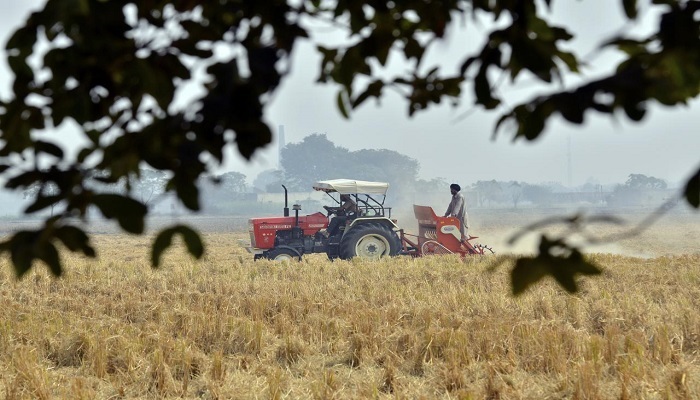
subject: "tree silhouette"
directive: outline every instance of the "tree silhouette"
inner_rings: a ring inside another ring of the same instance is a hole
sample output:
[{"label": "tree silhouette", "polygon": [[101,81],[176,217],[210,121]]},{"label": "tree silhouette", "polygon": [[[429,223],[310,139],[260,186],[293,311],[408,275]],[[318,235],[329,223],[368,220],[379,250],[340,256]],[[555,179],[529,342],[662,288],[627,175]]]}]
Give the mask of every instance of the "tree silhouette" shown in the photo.
[{"label": "tree silhouette", "polygon": [[305,137],[300,143],[288,143],[281,153],[281,166],[284,171],[283,181],[289,190],[302,192],[311,190],[312,184],[318,180],[329,179],[329,177],[347,177],[352,162],[349,150],[343,147],[337,146],[327,138],[326,134],[313,134]]},{"label": "tree silhouette", "polygon": [[319,180],[334,178],[344,178],[373,181],[384,181],[389,183],[394,187],[409,189],[413,187],[417,179],[419,167],[418,161],[395,151],[384,149],[365,149],[350,151],[343,147],[337,146],[327,138],[326,134],[313,134],[304,138],[301,142],[288,144],[282,151],[282,157],[281,164],[284,174],[283,180],[290,190],[302,191],[309,191],[314,183]]},{"label": "tree silhouette", "polygon": [[[70,217],[85,217],[93,207],[131,233],[142,233],[147,207],[129,194],[104,193],[95,189],[89,171],[100,170],[100,182],[113,183],[135,175],[143,165],[169,174],[166,190],[174,192],[187,209],[200,209],[197,180],[223,158],[223,147],[232,143],[245,158],[271,141],[271,130],[263,118],[266,105],[285,76],[297,42],[310,39],[313,22],[323,22],[347,33],[348,41],[335,45],[316,46],[323,57],[318,80],[338,87],[337,109],[345,116],[371,98],[379,98],[388,88],[402,93],[410,116],[446,99],[456,105],[465,90],[472,90],[476,105],[491,111],[503,103],[495,79],[499,73],[512,79],[528,73],[552,91],[519,104],[501,116],[496,127],[512,131],[517,139],[533,140],[542,134],[549,118],[558,114],[574,125],[582,123],[587,112],[610,114],[621,112],[634,122],[644,119],[649,102],[676,107],[697,96],[700,87],[700,23],[695,16],[700,7],[699,1],[655,0],[651,6],[662,11],[655,33],[643,38],[619,35],[601,45],[619,50],[623,59],[614,72],[566,90],[559,84],[564,73],[578,73],[580,64],[576,54],[564,48],[573,36],[565,27],[552,25],[545,16],[552,1],[483,0],[327,1],[311,0],[236,1],[146,0],[137,2],[93,0],[75,1],[49,0],[17,29],[6,45],[8,63],[14,75],[12,98],[0,104],[0,169],[6,188],[23,190],[38,182],[56,184],[57,196],[39,196],[25,211],[31,214],[63,201],[66,207],[37,230],[19,232],[0,244],[0,251],[9,252],[18,275],[26,274],[35,259],[44,261],[56,275],[62,273],[56,245],[94,255],[88,236],[70,222]],[[481,48],[473,54],[464,54],[460,69],[426,68],[423,56],[440,42],[450,24],[485,14],[502,21],[485,34]],[[37,133],[57,127],[69,120],[77,124],[90,142],[79,151],[76,162],[67,159],[57,140]],[[153,259],[155,264],[174,234],[181,234],[194,254],[202,254],[202,242],[193,230],[178,225],[162,232],[154,241]],[[201,85],[204,93],[181,107],[175,103],[177,90],[188,82]],[[700,207],[700,170],[687,183],[684,196],[693,207]],[[404,59],[404,74],[386,79],[381,73],[390,55]],[[628,19],[637,19],[637,0],[620,0]],[[543,242],[543,254],[554,248],[559,255],[562,243]],[[206,80],[199,83],[191,72],[196,69],[206,72]],[[230,56],[222,59],[213,55],[220,48],[230,49]],[[51,163],[51,169],[39,170],[39,161]],[[584,267],[567,272],[562,280],[582,271]],[[540,262],[558,261],[562,256],[553,256]]]},{"label": "tree silhouette", "polygon": [[640,174],[630,174],[624,186],[631,189],[667,189],[667,184],[664,180],[657,178]]}]

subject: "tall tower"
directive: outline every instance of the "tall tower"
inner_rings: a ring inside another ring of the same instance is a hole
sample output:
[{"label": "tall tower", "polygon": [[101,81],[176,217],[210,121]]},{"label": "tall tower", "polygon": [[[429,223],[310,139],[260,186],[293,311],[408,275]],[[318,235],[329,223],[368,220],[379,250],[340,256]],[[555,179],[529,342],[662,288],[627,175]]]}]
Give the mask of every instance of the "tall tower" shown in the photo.
[{"label": "tall tower", "polygon": [[286,144],[285,145],[285,140],[284,125],[279,125],[278,128],[278,163],[277,168],[281,170],[282,152],[282,151]]}]

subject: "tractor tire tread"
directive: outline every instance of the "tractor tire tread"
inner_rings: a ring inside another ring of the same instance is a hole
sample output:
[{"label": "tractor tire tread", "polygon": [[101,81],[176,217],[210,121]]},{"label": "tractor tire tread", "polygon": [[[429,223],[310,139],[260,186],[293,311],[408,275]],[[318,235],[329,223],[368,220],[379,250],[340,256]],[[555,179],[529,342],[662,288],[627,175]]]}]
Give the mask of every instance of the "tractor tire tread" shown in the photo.
[{"label": "tractor tire tread", "polygon": [[396,233],[385,225],[380,223],[366,222],[352,228],[349,232],[344,235],[340,243],[339,254],[339,258],[344,259],[350,259],[357,256],[355,250],[358,240],[367,234],[378,234],[388,241],[389,245],[389,256],[397,256],[401,248],[400,241]]}]

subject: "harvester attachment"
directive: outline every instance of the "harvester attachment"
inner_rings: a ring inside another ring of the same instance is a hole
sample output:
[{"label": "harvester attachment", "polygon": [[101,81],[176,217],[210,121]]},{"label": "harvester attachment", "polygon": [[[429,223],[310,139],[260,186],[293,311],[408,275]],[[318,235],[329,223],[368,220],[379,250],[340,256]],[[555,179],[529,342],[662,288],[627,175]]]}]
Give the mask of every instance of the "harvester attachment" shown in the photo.
[{"label": "harvester attachment", "polygon": [[[436,215],[432,207],[426,206],[414,205],[414,212],[415,216],[418,221],[418,235],[412,235],[402,232],[401,239],[402,241],[403,253],[415,256],[446,254],[460,254],[461,256],[472,255],[481,255],[495,252],[490,247],[472,242],[478,236],[470,236],[462,241],[460,230],[460,221],[454,217],[444,217]],[[415,242],[408,238],[409,236],[415,238]]]}]

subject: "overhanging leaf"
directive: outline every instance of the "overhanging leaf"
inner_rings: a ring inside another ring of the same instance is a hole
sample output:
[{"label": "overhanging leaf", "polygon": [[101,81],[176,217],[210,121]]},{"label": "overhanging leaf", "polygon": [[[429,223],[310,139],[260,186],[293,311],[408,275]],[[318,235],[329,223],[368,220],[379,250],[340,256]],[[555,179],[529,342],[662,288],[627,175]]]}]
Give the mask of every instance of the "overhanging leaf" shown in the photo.
[{"label": "overhanging leaf", "polygon": [[56,237],[72,252],[82,251],[87,257],[96,257],[96,252],[89,242],[89,238],[83,230],[74,226],[63,226],[56,229]]},{"label": "overhanging leaf", "polygon": [[22,52],[26,52],[31,51],[32,48],[37,39],[36,27],[30,26],[25,26],[15,31],[8,41],[6,45],[6,50],[18,49]]},{"label": "overhanging leaf", "polygon": [[100,210],[105,217],[109,219],[116,219],[120,225],[126,232],[139,234],[143,233],[145,224],[144,219],[147,212],[147,206],[138,201],[128,197],[116,194],[98,194],[93,197],[93,202]]},{"label": "overhanging leaf", "polygon": [[638,122],[642,120],[646,114],[646,110],[641,102],[629,101],[623,104],[623,108],[628,117],[633,121]]},{"label": "overhanging leaf", "polygon": [[337,95],[336,99],[338,108],[342,115],[345,119],[349,119],[349,115],[347,109],[344,98],[344,94],[345,92],[344,90],[340,90]]},{"label": "overhanging leaf", "polygon": [[52,155],[58,158],[63,158],[63,150],[58,146],[54,144],[49,142],[41,141],[37,140],[34,144],[35,149],[37,153],[44,153]]},{"label": "overhanging leaf", "polygon": [[182,225],[177,228],[179,232],[183,238],[189,253],[198,259],[201,258],[204,253],[204,245],[200,237],[197,232],[186,226]]},{"label": "overhanging leaf", "polygon": [[157,268],[160,266],[160,262],[162,254],[167,248],[171,246],[173,236],[176,232],[176,228],[168,228],[163,230],[159,233],[154,241],[152,246],[151,259],[152,267]]},{"label": "overhanging leaf", "polygon": [[200,209],[199,201],[199,191],[196,185],[192,182],[185,179],[175,179],[178,177],[174,177],[168,185],[174,185],[178,197],[187,208],[195,211]]},{"label": "overhanging leaf", "polygon": [[594,275],[602,273],[599,267],[585,258],[577,248],[569,245],[561,239],[552,240],[542,234],[538,254],[534,257],[522,257],[517,260],[514,268],[511,273],[511,282],[514,295],[519,295],[523,293],[530,287],[548,275],[553,277],[562,288],[571,293],[575,293],[578,289],[576,282],[576,275]]},{"label": "overhanging leaf", "polygon": [[51,242],[45,241],[40,241],[35,248],[36,253],[38,258],[48,265],[53,275],[58,277],[62,275],[62,267],[57,249]]},{"label": "overhanging leaf", "polygon": [[530,287],[547,275],[547,272],[542,264],[538,262],[535,258],[527,257],[522,257],[517,260],[513,269],[511,272],[511,279],[512,293],[515,295],[519,295],[525,292]]},{"label": "overhanging leaf", "polygon": [[3,252],[9,251],[13,266],[17,277],[20,278],[26,274],[30,269],[35,258],[34,246],[38,238],[37,232],[33,231],[21,231],[16,233],[8,240],[0,244],[0,250]]},{"label": "overhanging leaf", "polygon": [[364,92],[360,94],[357,98],[352,101],[352,107],[355,108],[357,107],[370,97],[373,97],[377,98],[381,96],[381,92],[384,84],[381,80],[376,80],[369,84]]},{"label": "overhanging leaf", "polygon": [[57,195],[45,196],[39,195],[35,201],[27,207],[24,211],[25,214],[30,214],[55,205],[63,199],[63,195]]},{"label": "overhanging leaf", "polygon": [[518,136],[524,136],[528,140],[532,141],[539,137],[545,126],[545,121],[543,117],[540,112],[533,111],[524,116],[524,118],[519,120],[519,127]]},{"label": "overhanging leaf", "polygon": [[623,6],[625,14],[629,19],[636,19],[637,15],[637,1],[635,0],[623,0]]},{"label": "overhanging leaf", "polygon": [[199,235],[192,229],[184,225],[177,225],[163,230],[157,235],[152,247],[151,260],[153,268],[159,268],[163,252],[172,245],[172,241],[175,234],[181,235],[189,253],[198,259],[201,258],[204,253],[204,245]]},{"label": "overhanging leaf", "polygon": [[687,183],[684,191],[684,195],[686,199],[690,205],[696,208],[700,208],[700,168],[696,174],[689,179]]},{"label": "overhanging leaf", "polygon": [[496,108],[500,104],[500,100],[493,97],[492,92],[491,86],[487,76],[487,68],[482,66],[482,67],[477,75],[474,80],[474,92],[477,99],[476,103],[484,106],[488,110]]}]

